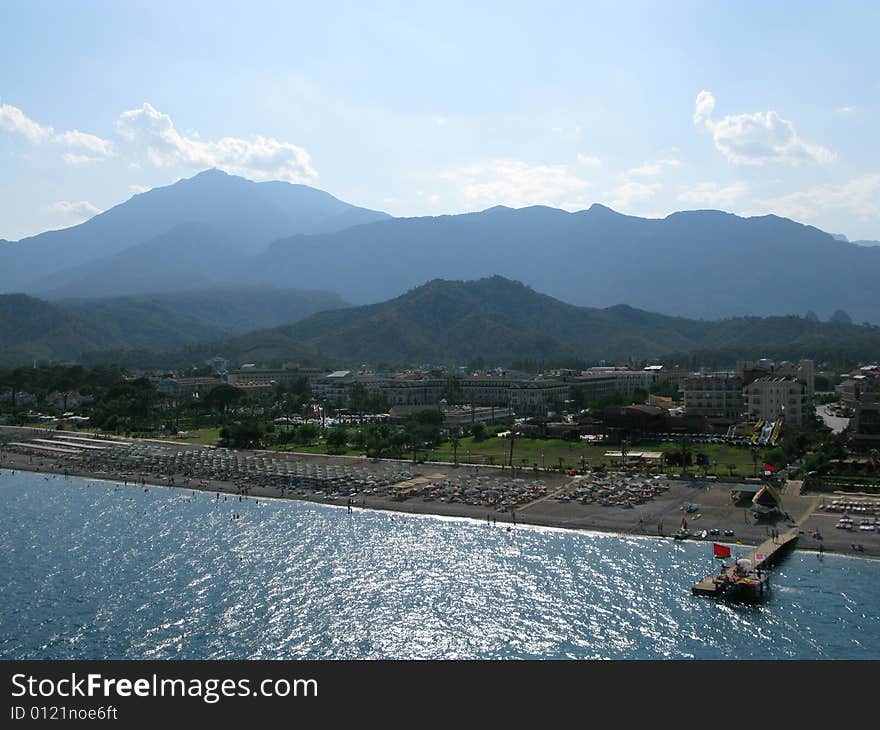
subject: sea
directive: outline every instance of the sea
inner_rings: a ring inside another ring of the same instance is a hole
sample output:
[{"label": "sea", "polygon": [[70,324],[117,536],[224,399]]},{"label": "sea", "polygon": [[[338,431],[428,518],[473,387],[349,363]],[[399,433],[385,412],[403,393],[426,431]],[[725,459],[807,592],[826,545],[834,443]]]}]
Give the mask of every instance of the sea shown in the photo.
[{"label": "sea", "polygon": [[524,526],[490,526],[484,521],[376,511],[285,500],[249,499],[172,488],[128,486],[112,482],[0,470],[0,659],[880,659],[880,561],[797,551],[774,571],[769,599],[759,605],[735,605],[692,596],[691,583],[718,568],[708,544]]}]

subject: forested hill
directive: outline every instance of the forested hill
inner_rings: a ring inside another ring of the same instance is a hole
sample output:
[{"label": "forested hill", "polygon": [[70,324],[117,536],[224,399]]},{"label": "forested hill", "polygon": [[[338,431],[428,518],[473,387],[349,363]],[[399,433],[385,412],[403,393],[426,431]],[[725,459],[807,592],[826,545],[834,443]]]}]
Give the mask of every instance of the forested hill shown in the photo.
[{"label": "forested hill", "polygon": [[[733,359],[771,354],[781,358],[812,357],[820,361],[867,360],[880,358],[880,327],[816,321],[794,316],[732,318],[713,322],[666,316],[619,305],[602,309],[573,306],[537,292],[520,283],[497,276],[474,281],[433,280],[394,299],[376,304],[318,313],[290,325],[263,330],[182,351],[140,356],[142,362],[183,366],[218,353],[238,363],[278,364],[287,360],[352,367],[382,363],[394,366],[433,364],[463,365],[478,358],[490,365],[508,365],[517,362],[589,364],[600,360],[619,361],[661,358],[672,353],[683,358],[692,352],[710,353],[723,350]],[[93,355],[99,359],[124,361],[124,353]]]}]

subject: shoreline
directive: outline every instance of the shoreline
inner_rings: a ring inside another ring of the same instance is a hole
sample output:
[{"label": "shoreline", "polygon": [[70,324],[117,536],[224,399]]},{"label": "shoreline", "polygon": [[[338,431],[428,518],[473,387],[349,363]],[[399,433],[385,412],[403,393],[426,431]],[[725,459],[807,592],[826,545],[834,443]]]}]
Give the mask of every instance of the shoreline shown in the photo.
[{"label": "shoreline", "polygon": [[[413,499],[398,501],[386,495],[359,495],[352,500],[351,510],[368,509],[375,511],[431,516],[460,518],[505,527],[521,526],[590,532],[625,538],[636,537],[670,540],[682,516],[692,525],[714,525],[724,519],[730,524],[733,510],[744,511],[723,502],[729,500],[722,485],[693,485],[683,482],[673,482],[667,496],[630,509],[603,506],[559,504],[546,497],[530,503],[515,511],[495,512],[484,506]],[[67,476],[123,484],[217,493],[255,499],[292,500],[340,508],[348,508],[348,497],[332,499],[312,494],[280,494],[278,488],[256,484],[248,485],[245,492],[230,480],[191,479],[185,483],[151,474],[137,480],[121,468],[118,473],[77,469],[74,464],[49,464],[25,455],[3,451],[0,471],[24,471],[52,476]],[[790,509],[799,527],[799,539],[794,549],[806,552],[824,553],[870,559],[880,559],[880,533],[843,534],[830,523],[839,517],[820,512],[818,506],[829,499],[820,495],[791,495],[785,503],[797,502],[795,509]],[[690,537],[684,541],[755,547],[769,537],[769,527],[739,522],[735,536]],[[675,506],[683,500],[706,502],[699,515],[685,515]],[[864,551],[850,549],[854,540],[862,540]],[[811,536],[818,528],[824,538],[820,541]],[[426,463],[419,466],[429,468],[437,465]]]}]

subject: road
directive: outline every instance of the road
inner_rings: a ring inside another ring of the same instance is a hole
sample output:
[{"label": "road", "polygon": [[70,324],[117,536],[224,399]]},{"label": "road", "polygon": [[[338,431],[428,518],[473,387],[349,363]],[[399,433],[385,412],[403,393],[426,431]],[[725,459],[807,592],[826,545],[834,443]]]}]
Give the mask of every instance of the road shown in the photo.
[{"label": "road", "polygon": [[823,405],[817,406],[816,413],[822,418],[825,425],[832,429],[832,432],[836,434],[841,432],[848,426],[850,419],[840,417],[833,415],[830,411],[831,406],[827,404]]}]

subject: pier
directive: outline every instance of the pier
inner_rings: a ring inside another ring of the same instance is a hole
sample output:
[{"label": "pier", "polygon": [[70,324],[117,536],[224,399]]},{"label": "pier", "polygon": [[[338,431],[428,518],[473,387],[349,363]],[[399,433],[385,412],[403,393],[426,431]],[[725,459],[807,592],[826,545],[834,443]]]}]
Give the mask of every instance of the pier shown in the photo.
[{"label": "pier", "polygon": [[798,539],[799,527],[796,526],[775,538],[769,538],[756,547],[748,556],[751,566],[747,572],[740,570],[736,564],[727,566],[717,575],[709,575],[692,586],[693,595],[713,597],[761,598],[769,587],[769,569],[786,556],[794,547]]}]

